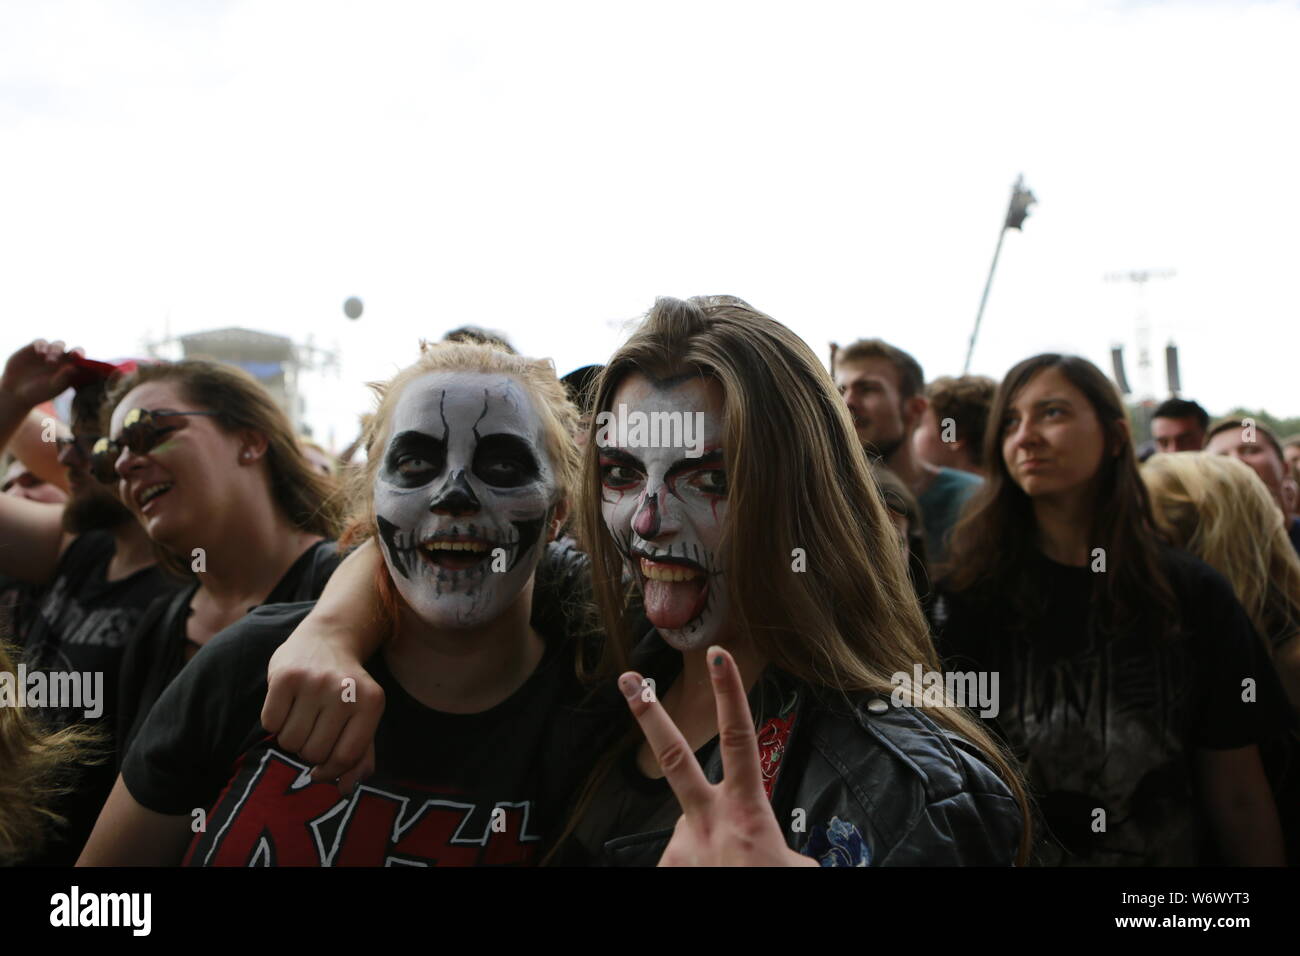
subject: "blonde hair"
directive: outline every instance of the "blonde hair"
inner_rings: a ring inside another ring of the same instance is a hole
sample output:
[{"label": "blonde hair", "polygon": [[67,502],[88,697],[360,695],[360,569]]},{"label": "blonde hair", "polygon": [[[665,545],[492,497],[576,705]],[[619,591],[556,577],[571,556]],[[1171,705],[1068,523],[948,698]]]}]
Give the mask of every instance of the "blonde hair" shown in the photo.
[{"label": "blonde hair", "polygon": [[1300,634],[1300,561],[1285,530],[1283,516],[1265,485],[1249,466],[1231,457],[1201,452],[1156,454],[1145,463],[1140,471],[1151,493],[1153,516],[1175,545],[1192,552],[1227,578],[1259,634],[1272,646]]},{"label": "blonde hair", "polygon": [[[19,706],[0,706],[0,865],[13,865],[29,858],[44,845],[51,829],[64,821],[50,806],[57,797],[73,790],[72,770],[75,766],[100,763],[105,759],[103,734],[82,724],[52,732],[45,731]],[[8,644],[0,636],[0,674],[14,674],[14,665]]]},{"label": "blonde hair", "polygon": [[[407,385],[416,379],[433,372],[470,372],[505,375],[517,381],[530,396],[543,426],[545,446],[558,491],[552,506],[571,498],[578,476],[579,458],[574,436],[579,416],[549,359],[531,359],[489,345],[458,342],[431,343],[421,340],[419,359],[385,383],[369,383],[378,403],[374,413],[366,418],[362,441],[368,455],[364,466],[352,469],[348,481],[349,519],[339,545],[347,549],[379,533],[373,505],[373,483],[381,465],[395,407]],[[396,620],[397,595],[385,562],[379,562],[375,580],[387,615],[386,626],[390,627]]]}]

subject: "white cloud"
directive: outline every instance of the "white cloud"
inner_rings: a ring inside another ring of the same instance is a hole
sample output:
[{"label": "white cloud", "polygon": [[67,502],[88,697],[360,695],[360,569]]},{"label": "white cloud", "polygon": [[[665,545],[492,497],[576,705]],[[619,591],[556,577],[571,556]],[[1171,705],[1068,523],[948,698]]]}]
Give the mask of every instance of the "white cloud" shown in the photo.
[{"label": "white cloud", "polygon": [[[238,324],[343,347],[343,377],[310,390],[313,419],[342,443],[367,398],[361,386],[412,357],[416,340],[469,321],[505,330],[525,352],[552,355],[561,371],[606,358],[621,336],[616,327],[661,294],[736,293],[791,325],[822,355],[827,342],[877,334],[914,351],[930,374],[959,371],[1011,182],[1021,170],[1040,199],[1023,232],[1008,234],[973,365],[994,376],[1033,351],[1065,347],[1104,363],[1113,340],[1125,339],[1133,379],[1135,291],[1102,281],[1110,270],[1176,268],[1178,276],[1147,288],[1154,348],[1174,334],[1182,348],[1185,387],[1214,411],[1240,403],[1296,414],[1293,380],[1300,142],[1291,101],[1299,83],[1300,14],[1291,4],[885,3],[698,3],[400,4],[240,2],[219,4],[6,4],[0,12],[0,121],[5,137],[0,238],[9,307],[0,346],[11,350],[36,335],[68,338],[105,357],[139,351],[142,336]],[[365,316],[349,324],[340,303],[354,293],[366,299]]]}]

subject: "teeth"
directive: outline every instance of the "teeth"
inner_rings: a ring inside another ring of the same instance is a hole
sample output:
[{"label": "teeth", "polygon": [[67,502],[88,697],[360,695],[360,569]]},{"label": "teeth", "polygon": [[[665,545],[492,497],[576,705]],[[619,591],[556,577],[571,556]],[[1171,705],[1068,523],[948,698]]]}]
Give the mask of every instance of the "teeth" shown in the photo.
[{"label": "teeth", "polygon": [[162,483],[150,487],[144,490],[139,497],[139,502],[141,506],[148,503],[148,502],[173,486],[169,483]]},{"label": "teeth", "polygon": [[695,579],[701,576],[701,572],[697,570],[680,566],[655,563],[643,558],[641,562],[642,573],[650,580],[669,582],[681,582]]},{"label": "teeth", "polygon": [[441,551],[486,553],[489,549],[481,544],[470,542],[431,541],[421,545],[423,549],[430,552]]}]

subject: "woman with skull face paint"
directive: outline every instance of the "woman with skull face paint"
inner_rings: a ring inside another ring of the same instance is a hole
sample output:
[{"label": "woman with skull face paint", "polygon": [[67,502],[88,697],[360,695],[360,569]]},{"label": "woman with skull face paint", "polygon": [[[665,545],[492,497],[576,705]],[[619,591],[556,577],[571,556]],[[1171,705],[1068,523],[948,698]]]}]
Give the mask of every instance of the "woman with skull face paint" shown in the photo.
[{"label": "woman with skull face paint", "polygon": [[[590,495],[580,516],[593,563],[593,588],[609,636],[601,669],[617,680],[627,731],[601,758],[576,803],[558,858],[565,861],[636,864],[829,865],[1012,863],[1025,843],[1025,802],[1014,770],[970,715],[954,707],[912,708],[889,705],[897,673],[939,669],[895,534],[831,380],[806,344],[778,322],[730,296],[660,300],[631,339],[611,358],[596,390],[596,424],[584,464]],[[654,630],[634,644],[624,624],[631,595],[622,583],[629,570]]]},{"label": "woman with skull face paint", "polygon": [[[560,809],[566,756],[548,752],[549,726],[535,715],[556,713],[577,688],[569,643],[532,612],[534,574],[540,555],[565,516],[565,501],[577,469],[571,431],[576,416],[550,365],[478,345],[426,346],[419,362],[376,390],[381,399],[367,431],[368,462],[355,478],[353,520],[344,541],[375,538],[383,557],[372,583],[389,640],[366,664],[366,677],[389,701],[376,738],[377,775],[348,800],[330,783],[310,784],[307,764],[268,734],[259,721],[267,661],[313,606],[305,603],[262,607],[212,641],[161,697],[124,765],[121,791],[106,810],[81,862],[88,864],[142,862],[202,865],[471,865],[531,862]],[[195,838],[190,824],[194,807],[206,808],[206,829]],[[356,700],[347,684],[334,692],[343,701]]]},{"label": "woman with skull face paint", "polygon": [[[590,543],[594,592],[608,634],[599,668],[611,693],[589,709],[624,730],[582,787],[554,859],[567,863],[1011,863],[1027,844],[1025,803],[1016,773],[974,718],[951,705],[922,709],[889,706],[895,676],[939,668],[897,541],[843,407],[824,368],[797,335],[736,299],[662,300],[602,373],[586,454],[582,538]],[[358,620],[339,601],[336,614],[293,642],[273,668],[266,723],[304,727],[332,703],[311,687],[349,673]],[[362,776],[366,717],[351,738],[315,739],[319,774]],[[653,630],[633,648],[627,622],[632,584],[641,592]]]}]

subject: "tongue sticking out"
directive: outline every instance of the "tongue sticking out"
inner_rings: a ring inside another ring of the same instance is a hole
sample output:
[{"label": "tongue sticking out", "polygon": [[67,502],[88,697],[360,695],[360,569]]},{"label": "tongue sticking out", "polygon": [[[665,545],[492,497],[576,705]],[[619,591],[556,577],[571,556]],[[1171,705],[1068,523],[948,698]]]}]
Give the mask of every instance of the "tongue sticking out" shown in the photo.
[{"label": "tongue sticking out", "polygon": [[644,606],[648,618],[657,628],[674,630],[682,628],[702,612],[705,602],[706,591],[705,578],[698,577],[690,581],[672,582],[648,579],[644,581]]}]

